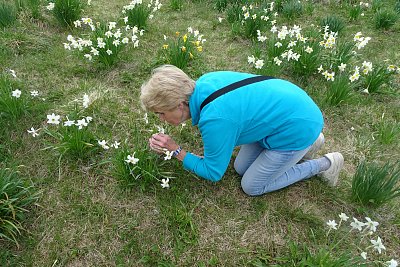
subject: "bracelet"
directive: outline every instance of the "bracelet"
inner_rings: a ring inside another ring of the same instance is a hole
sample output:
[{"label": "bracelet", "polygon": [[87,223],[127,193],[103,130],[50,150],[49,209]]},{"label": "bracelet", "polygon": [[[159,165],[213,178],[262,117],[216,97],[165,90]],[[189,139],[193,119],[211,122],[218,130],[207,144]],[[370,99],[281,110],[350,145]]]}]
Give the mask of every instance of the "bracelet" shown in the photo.
[{"label": "bracelet", "polygon": [[177,156],[179,155],[182,150],[182,147],[180,146],[174,151],[173,152],[172,156],[176,157]]}]

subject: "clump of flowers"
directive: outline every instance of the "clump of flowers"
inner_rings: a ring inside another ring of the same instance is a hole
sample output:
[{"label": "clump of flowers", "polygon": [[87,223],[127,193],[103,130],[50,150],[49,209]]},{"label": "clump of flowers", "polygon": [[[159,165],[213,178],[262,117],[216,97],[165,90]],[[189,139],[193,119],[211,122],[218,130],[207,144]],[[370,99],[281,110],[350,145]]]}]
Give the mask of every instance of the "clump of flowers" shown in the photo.
[{"label": "clump of flowers", "polygon": [[124,6],[122,12],[124,16],[124,20],[126,24],[132,27],[136,26],[140,29],[145,29],[147,24],[147,20],[153,18],[155,12],[161,8],[162,4],[157,0],[152,0],[146,5],[140,0],[133,0],[129,5]]},{"label": "clump of flowers", "polygon": [[36,99],[39,94],[38,90],[32,90],[30,91],[23,89],[24,85],[17,80],[16,72],[13,70],[8,70],[9,73],[5,74],[0,74],[0,125],[4,122],[9,122],[11,123],[25,114],[31,113],[35,107],[32,101]]},{"label": "clump of flowers", "polygon": [[[359,242],[356,246],[357,251],[351,258],[352,264],[361,264],[371,266],[379,262],[383,266],[397,266],[397,261],[394,259],[385,259],[381,257],[382,253],[386,248],[381,238],[377,233],[379,222],[374,221],[368,217],[365,217],[365,221],[358,220],[356,217],[351,222],[347,224],[347,230],[341,230],[340,228],[346,227],[344,225],[350,218],[344,213],[339,214],[339,221],[337,224],[336,220],[328,220],[326,224],[328,228],[327,237],[330,238],[329,244],[331,252],[343,242],[346,237],[350,237],[352,240],[356,240]],[[335,240],[342,234],[345,235],[338,241]],[[375,258],[379,256],[379,260]]]},{"label": "clump of flowers", "polygon": [[[251,4],[247,6],[247,5],[242,6],[241,23],[243,30],[243,35],[250,38],[257,38],[257,32],[263,30],[267,27],[269,19],[273,16],[272,14],[274,7],[273,3],[271,3],[268,8],[263,9],[256,5]],[[277,17],[277,12],[273,15]],[[274,23],[274,20],[271,20],[271,23]]]},{"label": "clump of flowers", "polygon": [[303,79],[316,75],[321,75],[327,83],[326,102],[330,105],[336,106],[351,98],[354,90],[357,89],[365,93],[378,92],[383,85],[390,83],[391,76],[397,72],[397,66],[393,65],[385,66],[373,63],[367,60],[359,61],[360,54],[357,52],[362,49],[367,45],[371,38],[359,32],[355,34],[352,41],[343,41],[338,39],[337,33],[330,30],[329,26],[325,26],[320,30],[314,27],[308,28],[304,33],[300,27],[295,25],[292,27],[272,25],[269,33],[263,33],[257,30],[257,39],[258,43],[254,53],[248,57],[248,63],[253,66],[258,74],[267,75],[278,75],[282,69],[287,69]]},{"label": "clump of flowers", "polygon": [[89,61],[97,61],[102,63],[107,66],[111,66],[117,61],[119,52],[127,45],[132,43],[134,47],[139,47],[139,36],[143,35],[143,30],[141,30],[137,27],[131,27],[128,25],[122,28],[117,26],[117,22],[108,22],[106,25],[98,22],[94,24],[91,18],[83,18],[74,22],[75,27],[80,28],[85,26],[90,27],[91,31],[89,34],[85,34],[84,37],[75,37],[71,35],[68,35],[67,40],[68,42],[64,43],[64,48],[68,50],[76,50],[80,53]]},{"label": "clump of flowers", "polygon": [[[65,155],[75,159],[87,159],[95,153],[99,149],[96,145],[97,139],[94,135],[88,128],[93,121],[93,117],[83,115],[84,109],[79,108],[77,101],[74,104],[74,109],[68,115],[63,116],[53,113],[47,115],[47,120],[43,130],[44,133],[53,138],[54,142],[48,142],[45,150],[51,149],[57,152],[60,161]],[[39,129],[36,130],[32,127],[28,132],[34,137],[39,136]],[[87,105],[88,98],[86,94],[82,99],[82,104],[83,106]]]},{"label": "clump of flowers", "polygon": [[162,47],[162,54],[166,63],[174,65],[182,69],[186,67],[190,61],[194,60],[198,57],[199,53],[203,52],[203,43],[207,40],[204,39],[202,34],[200,34],[198,30],[195,30],[188,26],[186,33],[182,34],[180,32],[176,32],[174,38],[168,38],[164,34],[164,40],[165,42]]},{"label": "clump of flowers", "polygon": [[174,178],[170,172],[163,171],[164,165],[169,162],[160,161],[160,158],[155,154],[150,152],[144,148],[137,147],[134,152],[125,145],[117,152],[117,154],[113,161],[113,166],[114,174],[121,183],[122,186],[128,188],[137,187],[144,191],[153,185],[156,180],[162,188],[169,188],[170,179]]}]

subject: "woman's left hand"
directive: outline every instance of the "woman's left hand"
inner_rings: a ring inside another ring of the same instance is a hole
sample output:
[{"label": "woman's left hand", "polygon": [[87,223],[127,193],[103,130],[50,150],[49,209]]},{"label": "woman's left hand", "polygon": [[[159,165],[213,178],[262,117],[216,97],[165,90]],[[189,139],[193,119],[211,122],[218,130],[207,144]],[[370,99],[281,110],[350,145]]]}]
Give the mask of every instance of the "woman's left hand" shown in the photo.
[{"label": "woman's left hand", "polygon": [[177,149],[179,147],[173,139],[168,135],[160,133],[156,133],[158,134],[153,134],[149,141],[150,148],[154,151],[158,153],[163,153],[166,151],[173,151]]}]

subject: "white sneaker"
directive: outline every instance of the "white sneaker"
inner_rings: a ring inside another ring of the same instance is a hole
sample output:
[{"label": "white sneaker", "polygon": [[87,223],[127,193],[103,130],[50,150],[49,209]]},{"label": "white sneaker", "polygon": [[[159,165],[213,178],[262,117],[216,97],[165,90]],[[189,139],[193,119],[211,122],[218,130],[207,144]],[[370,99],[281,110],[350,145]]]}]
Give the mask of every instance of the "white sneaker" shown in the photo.
[{"label": "white sneaker", "polygon": [[303,157],[302,160],[309,160],[314,158],[314,154],[318,151],[320,150],[324,143],[324,136],[322,132],[321,132],[317,139],[312,145],[311,147],[308,151]]},{"label": "white sneaker", "polygon": [[331,165],[328,170],[322,172],[317,175],[319,176],[331,186],[333,187],[337,184],[340,172],[343,167],[344,163],[344,159],[342,154],[338,152],[335,152],[324,155],[324,157],[328,158],[331,163]]}]

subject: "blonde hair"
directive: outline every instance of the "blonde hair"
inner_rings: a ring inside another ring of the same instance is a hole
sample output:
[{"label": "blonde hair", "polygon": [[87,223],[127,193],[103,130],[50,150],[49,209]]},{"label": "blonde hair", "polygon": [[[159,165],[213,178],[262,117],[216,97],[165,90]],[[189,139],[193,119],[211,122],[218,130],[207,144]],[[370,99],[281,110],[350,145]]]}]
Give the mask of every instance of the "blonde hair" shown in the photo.
[{"label": "blonde hair", "polygon": [[195,86],[195,81],[190,78],[185,72],[173,65],[163,65],[153,70],[150,79],[142,85],[140,98],[142,106],[145,110],[152,111],[168,111],[173,109],[183,102],[188,102],[189,98],[192,94]]}]

